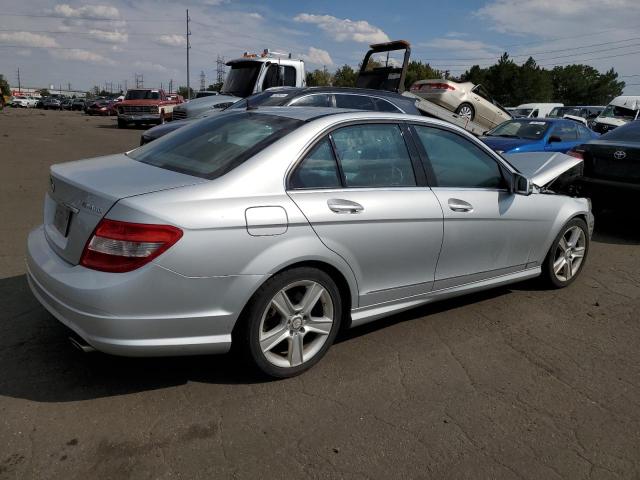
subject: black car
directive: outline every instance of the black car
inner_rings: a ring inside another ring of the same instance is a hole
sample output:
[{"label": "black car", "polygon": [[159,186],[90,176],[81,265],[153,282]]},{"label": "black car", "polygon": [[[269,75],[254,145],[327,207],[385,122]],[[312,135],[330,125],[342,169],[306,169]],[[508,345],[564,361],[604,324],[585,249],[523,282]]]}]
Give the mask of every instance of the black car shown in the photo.
[{"label": "black car", "polygon": [[[402,113],[414,115],[422,115],[415,105],[415,100],[397,93],[383,90],[336,87],[276,87],[240,100],[223,110],[213,110],[206,112],[195,119],[216,115],[228,110],[252,108],[262,106],[287,106],[328,107],[374,111]],[[152,141],[189,123],[191,120],[186,119],[174,121],[154,127],[144,132],[141,137],[141,145]]]},{"label": "black car", "polygon": [[46,110],[52,109],[55,110],[61,110],[61,100],[55,97],[47,97],[43,102],[43,108]]},{"label": "black car", "polygon": [[72,111],[83,111],[85,108],[85,103],[84,99],[78,98],[77,98],[72,101],[71,108]]},{"label": "black car", "polygon": [[624,198],[632,201],[629,206],[635,205],[635,202],[640,194],[640,119],[628,123],[609,132],[594,140],[573,149],[570,155],[584,158],[584,169],[582,178],[580,182],[583,195],[593,198],[595,205],[602,206]]}]

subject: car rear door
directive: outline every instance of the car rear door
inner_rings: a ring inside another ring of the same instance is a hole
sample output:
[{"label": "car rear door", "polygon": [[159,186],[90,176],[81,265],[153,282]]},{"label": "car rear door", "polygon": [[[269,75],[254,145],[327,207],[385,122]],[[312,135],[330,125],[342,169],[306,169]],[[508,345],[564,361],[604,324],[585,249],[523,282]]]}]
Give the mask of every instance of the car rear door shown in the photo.
[{"label": "car rear door", "polygon": [[436,265],[442,242],[442,212],[438,200],[425,182],[425,177],[413,144],[405,139],[408,132],[399,123],[364,123],[341,127],[319,140],[293,171],[288,181],[288,193],[304,214],[324,244],[347,261],[354,273],[358,283],[360,306],[371,305],[428,292],[432,287]]},{"label": "car rear door", "polygon": [[[547,138],[547,143],[545,146],[545,151],[560,152],[564,153],[572,149],[576,145],[578,141],[577,124],[570,122],[564,123],[564,121],[553,126],[550,131]],[[555,136],[560,141],[549,141]]]},{"label": "car rear door", "polygon": [[547,229],[540,223],[544,220],[541,213],[532,208],[534,199],[530,196],[517,195],[510,192],[503,171],[504,167],[479,145],[464,136],[445,128],[415,124],[413,128],[423,150],[424,159],[432,189],[439,201],[444,213],[444,235],[442,249],[436,270],[434,290],[445,289],[523,270],[529,261],[531,247]]}]

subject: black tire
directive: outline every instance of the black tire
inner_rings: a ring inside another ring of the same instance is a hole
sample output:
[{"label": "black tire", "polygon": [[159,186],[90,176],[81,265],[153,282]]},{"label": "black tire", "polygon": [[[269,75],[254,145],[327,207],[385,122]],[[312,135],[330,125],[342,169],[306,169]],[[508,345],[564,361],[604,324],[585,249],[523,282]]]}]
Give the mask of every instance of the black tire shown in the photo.
[{"label": "black tire", "polygon": [[127,123],[124,121],[120,119],[119,118],[117,122],[117,126],[120,130],[121,129],[127,128]]},{"label": "black tire", "polygon": [[[342,317],[342,303],[339,291],[335,283],[328,274],[318,269],[307,267],[299,267],[276,274],[264,283],[255,293],[244,310],[233,333],[233,340],[234,350],[242,356],[246,363],[271,377],[280,378],[286,378],[298,375],[314,366],[325,354],[332,344],[340,328]],[[330,296],[333,306],[333,323],[325,341],[316,353],[309,359],[296,366],[284,367],[274,365],[263,352],[260,346],[260,333],[262,318],[269,307],[274,296],[282,289],[298,281],[310,281],[320,284]]]},{"label": "black tire", "polygon": [[460,104],[456,110],[455,113],[459,115],[461,115],[462,110],[466,108],[470,109],[471,115],[469,119],[471,121],[473,121],[475,117],[475,110],[473,106],[469,103],[467,102],[463,102],[465,103]]},{"label": "black tire", "polygon": [[[580,218],[574,218],[564,225],[554,240],[546,256],[542,266],[542,272],[541,279],[546,286],[555,289],[563,288],[571,284],[579,275],[586,262],[590,245],[590,241],[588,227],[585,221]],[[556,259],[558,251],[561,247],[559,246],[561,241],[569,231],[575,227],[581,229],[584,236],[584,250],[582,260],[576,270],[569,279],[564,280],[558,277],[554,271],[554,263]]]}]

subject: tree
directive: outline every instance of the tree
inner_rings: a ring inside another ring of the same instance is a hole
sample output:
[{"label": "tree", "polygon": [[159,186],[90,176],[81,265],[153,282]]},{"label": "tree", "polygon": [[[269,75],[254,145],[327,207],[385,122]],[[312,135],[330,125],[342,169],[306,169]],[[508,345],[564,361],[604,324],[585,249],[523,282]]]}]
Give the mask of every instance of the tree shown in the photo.
[{"label": "tree", "polygon": [[345,65],[337,69],[333,77],[333,85],[339,87],[355,87],[356,83],[357,74],[354,69],[350,66],[345,64]]},{"label": "tree", "polygon": [[0,95],[3,96],[10,96],[11,92],[9,84],[6,80],[2,74],[0,74]]},{"label": "tree", "polygon": [[223,82],[217,82],[219,83],[210,84],[207,88],[206,90],[209,91],[215,91],[220,92],[223,85]]},{"label": "tree", "polygon": [[50,96],[50,93],[48,89],[44,88],[45,89],[40,89],[39,92],[42,97],[46,97]]},{"label": "tree", "polygon": [[599,105],[609,103],[613,97],[620,95],[624,89],[625,83],[617,80],[618,74],[612,69],[601,75],[594,67],[580,64],[556,67],[552,70],[552,74],[555,99],[568,105]]},{"label": "tree", "polygon": [[306,80],[307,86],[327,86],[331,85],[332,78],[330,73],[325,69],[321,70],[317,69],[306,74]]},{"label": "tree", "polygon": [[[188,90],[186,86],[180,86],[177,90],[177,94],[181,96],[186,99],[187,98],[193,98],[195,97],[195,93],[193,89],[193,87]],[[189,90],[190,90],[191,95],[189,97]]]}]

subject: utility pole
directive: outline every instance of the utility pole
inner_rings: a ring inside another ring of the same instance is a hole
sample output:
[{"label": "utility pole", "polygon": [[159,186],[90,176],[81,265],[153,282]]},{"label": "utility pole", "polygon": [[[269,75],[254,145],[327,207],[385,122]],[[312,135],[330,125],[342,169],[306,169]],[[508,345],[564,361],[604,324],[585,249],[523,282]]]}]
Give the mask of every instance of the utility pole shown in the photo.
[{"label": "utility pole", "polygon": [[172,92],[173,86],[173,81],[171,78],[169,81],[169,92],[170,94],[174,92]]},{"label": "utility pole", "polygon": [[67,87],[68,85],[68,90],[70,93],[71,89],[71,84],[69,81]]},{"label": "utility pole", "polygon": [[204,91],[206,88],[206,76],[204,71],[202,70],[201,69],[200,78],[200,91]]},{"label": "utility pole", "polygon": [[125,94],[128,88],[128,81],[126,78],[124,81],[124,88]]},{"label": "utility pole", "polygon": [[17,72],[18,90],[19,93],[21,93],[21,84],[20,71],[18,67]]},{"label": "utility pole", "polygon": [[143,74],[139,74],[135,73],[135,80],[136,88],[144,88],[144,81]]},{"label": "utility pole", "polygon": [[186,63],[187,73],[186,71],[187,77],[187,98],[191,100],[190,77],[189,53],[190,47],[190,39],[191,33],[189,27],[190,18],[189,17],[189,11],[190,10],[186,9],[186,32],[187,48],[186,46],[187,52]]}]

